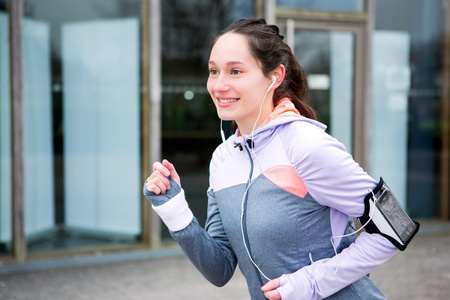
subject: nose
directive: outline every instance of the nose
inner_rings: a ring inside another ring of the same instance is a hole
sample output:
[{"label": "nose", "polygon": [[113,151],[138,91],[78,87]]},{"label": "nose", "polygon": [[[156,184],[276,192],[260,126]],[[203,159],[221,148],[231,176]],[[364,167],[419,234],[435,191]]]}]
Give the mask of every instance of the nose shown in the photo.
[{"label": "nose", "polygon": [[221,74],[213,78],[210,77],[208,80],[208,89],[216,93],[221,93],[226,92],[230,89],[229,80],[226,75]]}]

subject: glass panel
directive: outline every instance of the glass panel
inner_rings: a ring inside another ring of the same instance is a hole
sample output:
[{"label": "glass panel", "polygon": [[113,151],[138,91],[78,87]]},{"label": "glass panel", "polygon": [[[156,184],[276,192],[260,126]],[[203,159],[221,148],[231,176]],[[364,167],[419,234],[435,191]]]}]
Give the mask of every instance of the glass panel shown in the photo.
[{"label": "glass panel", "polygon": [[340,1],[332,0],[277,0],[276,3],[279,6],[284,6],[315,10],[337,11],[354,12],[364,12],[364,6],[365,0],[338,0]]},{"label": "glass panel", "polygon": [[[444,31],[446,4],[441,0],[420,1],[398,0],[399,1],[376,0],[376,30],[374,36],[373,64],[373,126],[374,134],[371,165],[375,167],[376,175],[382,174],[397,197],[402,197],[403,203],[413,217],[428,218],[439,216],[440,150],[440,128],[449,124],[441,124],[441,102],[442,88]],[[395,190],[391,182],[396,182],[397,186]]]},{"label": "glass panel", "polygon": [[377,31],[373,33],[372,46],[372,86],[373,90],[372,99],[372,112],[371,175],[378,179],[381,175],[389,186],[402,206],[406,207],[407,141],[407,122],[408,104],[407,100],[410,83],[409,52],[410,37],[407,32]]},{"label": "glass panel", "polygon": [[66,227],[71,228],[103,231],[113,233],[136,235],[140,233],[140,211],[138,198],[140,198],[139,153],[139,22],[135,17],[127,19],[67,23],[62,26],[62,50],[64,107],[65,199],[66,203],[65,207]]},{"label": "glass panel", "polygon": [[50,230],[55,226],[53,215],[54,211],[54,185],[52,139],[51,126],[51,104],[50,81],[50,30],[47,23],[40,21],[25,19],[23,23],[24,93],[24,112],[25,154],[24,158],[25,162],[24,168],[25,174],[25,234],[30,237],[36,234]]},{"label": "glass panel", "polygon": [[140,130],[139,61],[140,44],[139,35],[141,0],[130,1],[108,0],[59,1],[25,0],[24,38],[24,95],[27,133],[25,137],[26,153],[25,175],[27,184],[25,192],[26,214],[25,225],[29,251],[137,241],[141,233]]},{"label": "glass panel", "polygon": [[300,30],[296,30],[294,40],[294,53],[300,64],[307,73],[311,104],[318,114],[318,120],[328,126],[327,131],[346,146],[347,150],[351,153],[352,147],[352,125],[353,115],[352,106],[353,102],[354,56],[354,34],[350,32],[337,32]]},{"label": "glass panel", "polygon": [[[174,164],[182,179],[182,183],[191,208],[202,225],[206,219],[206,191],[208,187],[208,169],[212,152],[221,142],[219,130],[220,121],[206,88],[206,83],[208,75],[208,63],[211,41],[218,32],[230,24],[237,18],[252,17],[255,11],[253,1],[249,0],[241,1],[161,1],[162,9],[162,64],[163,79],[162,112],[162,155]],[[167,228],[162,225],[164,238],[168,236]]]},{"label": "glass panel", "polygon": [[9,69],[9,22],[7,14],[6,1],[0,1],[0,254],[10,252],[11,242],[12,237],[11,234],[12,230],[11,225],[12,220],[11,215],[12,210],[11,203],[11,144],[10,94]]}]

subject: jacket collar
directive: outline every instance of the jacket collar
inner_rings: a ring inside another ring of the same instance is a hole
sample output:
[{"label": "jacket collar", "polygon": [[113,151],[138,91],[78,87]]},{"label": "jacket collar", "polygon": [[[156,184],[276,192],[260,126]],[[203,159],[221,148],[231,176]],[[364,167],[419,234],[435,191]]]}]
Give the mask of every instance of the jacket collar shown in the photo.
[{"label": "jacket collar", "polygon": [[242,136],[238,128],[234,135],[234,143],[242,145],[254,145],[256,151],[261,149],[270,141],[272,132],[279,126],[289,123],[299,121],[306,121],[312,123],[323,130],[327,129],[325,125],[315,120],[309,119],[301,115],[295,107],[291,100],[287,98],[282,98],[277,104],[273,111],[266,117],[258,128],[252,133]]}]

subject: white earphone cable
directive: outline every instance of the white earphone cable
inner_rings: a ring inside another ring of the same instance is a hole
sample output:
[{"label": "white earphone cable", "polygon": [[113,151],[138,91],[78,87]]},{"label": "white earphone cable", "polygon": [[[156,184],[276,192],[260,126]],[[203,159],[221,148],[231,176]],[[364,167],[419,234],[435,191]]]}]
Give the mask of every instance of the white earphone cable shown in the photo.
[{"label": "white earphone cable", "polygon": [[222,126],[222,122],[223,122],[221,118],[220,120],[220,132],[223,144],[225,145],[225,147],[230,155],[232,156],[232,154],[229,148],[227,143],[226,142],[225,136]]},{"label": "white earphone cable", "polygon": [[[260,107],[258,116],[254,124],[252,131],[251,143],[253,144],[254,136],[254,132],[256,128],[256,126],[261,116],[262,112],[263,105],[266,99],[268,93],[273,86],[276,82],[276,77],[274,76],[272,76],[272,80],[271,84],[267,90],[266,91],[261,104]],[[256,155],[253,145],[250,148],[250,149],[256,160],[257,161],[260,173],[261,175],[262,171],[262,168],[257,156]]]},{"label": "white earphone cable", "polygon": [[[255,267],[260,273],[263,277],[269,281],[272,279],[265,275],[255,262],[252,257],[249,250],[245,239],[245,235],[243,223],[245,209],[244,205],[248,190],[254,181],[251,180],[252,174],[250,174],[250,178],[242,199],[241,208],[241,218],[240,222],[241,228],[241,232],[244,246],[250,260]],[[266,91],[260,107],[258,116],[255,122],[252,130],[251,141],[252,145],[250,146],[250,150],[257,161],[260,173],[261,175],[262,171],[261,165],[255,152],[253,145],[254,133],[257,124],[262,113],[262,108],[265,101],[268,93],[273,86],[276,82],[276,77],[272,75],[272,83]]]},{"label": "white earphone cable", "polygon": [[245,198],[250,187],[253,182],[252,180],[248,185],[244,193],[241,206],[241,221],[240,223],[241,227],[241,231],[243,243],[249,258],[252,263],[255,267],[260,273],[263,277],[269,281],[272,280],[267,276],[266,276],[254,261],[251,255],[250,254],[245,238],[244,227],[243,228],[244,210],[245,212],[244,206]]},{"label": "white earphone cable", "polygon": [[[312,265],[313,265],[323,272],[330,275],[335,275],[338,271],[339,267],[339,263],[336,246],[335,247],[334,240],[336,238],[342,238],[350,236],[354,234],[356,234],[364,228],[372,219],[375,210],[373,210],[370,215],[368,221],[357,230],[351,233],[339,236],[332,236],[330,240],[334,250],[335,254],[336,263],[336,267],[335,271],[331,273],[324,270],[313,261],[311,252],[310,254],[309,252],[309,257]],[[378,200],[372,190],[368,190],[373,194],[374,204]]]}]

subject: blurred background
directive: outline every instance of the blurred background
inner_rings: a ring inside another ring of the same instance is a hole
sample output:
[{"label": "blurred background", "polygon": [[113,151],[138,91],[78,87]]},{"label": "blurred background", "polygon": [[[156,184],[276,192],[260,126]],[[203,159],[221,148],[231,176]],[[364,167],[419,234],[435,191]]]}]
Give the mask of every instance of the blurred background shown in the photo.
[{"label": "blurred background", "polygon": [[[373,178],[383,177],[406,210],[417,220],[449,220],[450,88],[450,0],[182,0],[10,0],[0,0],[0,261],[19,262],[90,253],[162,248],[173,243],[166,229],[153,214],[142,194],[142,183],[150,173],[152,161],[166,158],[174,163],[180,175],[191,208],[202,225],[206,218],[208,167],[212,152],[220,143],[220,123],[206,89],[210,44],[216,34],[238,18],[260,16],[277,25],[308,75],[311,102],[328,132],[345,144],[356,160]],[[23,103],[23,113],[15,114],[13,103]],[[16,82],[21,82],[20,93],[12,89]],[[225,124],[226,134],[230,135],[230,124]],[[14,128],[22,128],[23,135],[17,134]],[[22,143],[19,152],[12,148]]]}]

